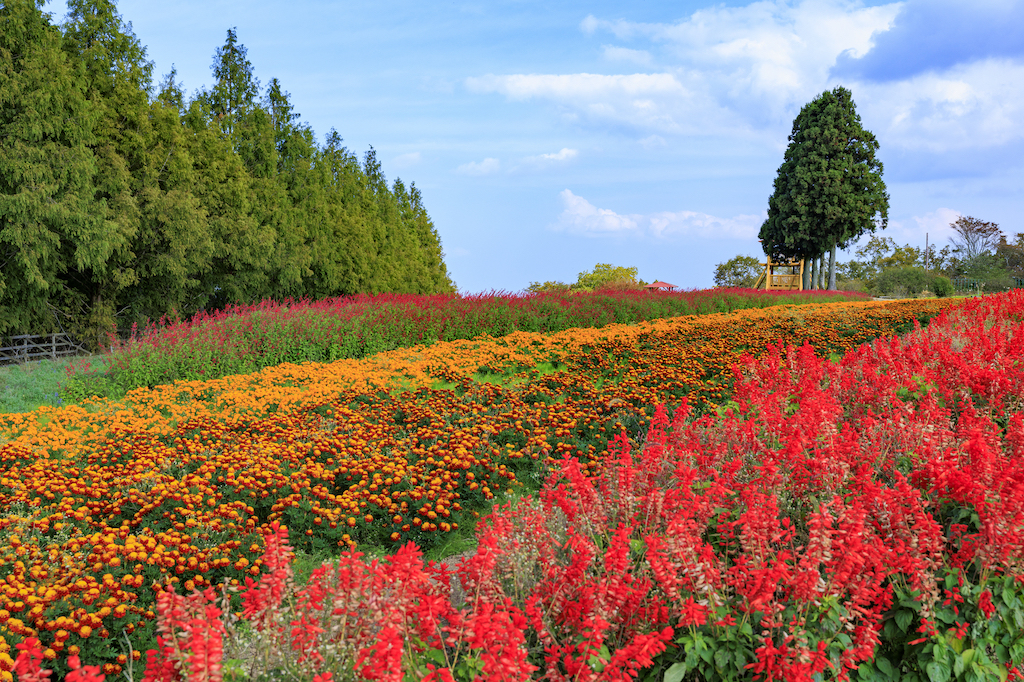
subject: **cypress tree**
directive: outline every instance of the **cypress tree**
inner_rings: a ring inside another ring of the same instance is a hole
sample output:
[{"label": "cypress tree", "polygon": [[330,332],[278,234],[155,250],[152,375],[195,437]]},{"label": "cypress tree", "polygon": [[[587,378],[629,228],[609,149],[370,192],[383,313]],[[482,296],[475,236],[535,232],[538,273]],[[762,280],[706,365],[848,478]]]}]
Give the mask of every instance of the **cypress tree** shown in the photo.
[{"label": "cypress tree", "polygon": [[838,87],[824,93],[803,107],[794,121],[788,147],[774,183],[774,193],[769,199],[768,217],[759,234],[765,253],[775,258],[818,259],[828,250],[832,254],[828,288],[835,289],[834,253],[862,235],[887,225],[888,198],[882,178],[883,164],[874,156],[879,146],[873,134],[863,128],[849,89]]},{"label": "cypress tree", "polygon": [[142,322],[169,314],[189,315],[205,308],[211,293],[204,280],[210,275],[214,250],[214,236],[209,228],[209,214],[195,193],[202,185],[196,166],[198,148],[196,130],[183,124],[179,107],[184,102],[173,68],[164,81],[158,94],[149,107],[150,137],[146,165],[137,173],[139,185],[140,224],[133,249],[138,282],[126,292],[125,304],[130,312],[126,322]]},{"label": "cypress tree", "polygon": [[93,196],[97,181],[97,161],[92,149],[98,107],[86,97],[85,67],[62,51],[63,36],[41,9],[42,3],[29,0],[12,0],[0,4],[0,333],[43,332],[64,328],[72,321],[81,296],[68,283],[69,271],[105,274],[110,256],[126,247],[129,235],[95,210]]},{"label": "cypress tree", "polygon": [[122,246],[111,253],[103,268],[69,268],[66,278],[69,289],[77,293],[80,300],[76,317],[89,331],[88,335],[102,342],[116,327],[115,315],[121,306],[124,291],[138,282],[135,252],[146,180],[143,170],[148,164],[151,145],[151,128],[149,97],[152,86],[152,63],[146,59],[146,51],[110,0],[70,0],[64,28],[63,48],[70,58],[84,68],[85,95],[97,109],[92,148],[97,167],[92,198],[94,212],[105,220],[108,232],[122,236]]}]

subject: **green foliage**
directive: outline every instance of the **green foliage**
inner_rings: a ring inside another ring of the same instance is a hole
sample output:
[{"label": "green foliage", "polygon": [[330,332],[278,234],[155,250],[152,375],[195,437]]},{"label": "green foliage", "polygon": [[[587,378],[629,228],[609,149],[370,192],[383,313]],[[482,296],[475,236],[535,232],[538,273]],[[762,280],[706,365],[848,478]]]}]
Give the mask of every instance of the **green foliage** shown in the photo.
[{"label": "green foliage", "polygon": [[1017,233],[1013,242],[1008,241],[1008,239],[1005,235],[1001,235],[1000,240],[996,247],[996,256],[1000,265],[1005,268],[1008,273],[1017,278],[1024,278],[1024,233]]},{"label": "green foliage", "polygon": [[869,289],[866,282],[860,279],[840,279],[837,284],[838,291],[868,293]]},{"label": "green foliage", "polygon": [[916,296],[933,287],[935,277],[920,267],[908,266],[885,269],[874,281],[874,288],[880,295],[888,295],[892,294]]},{"label": "green foliage", "polygon": [[752,288],[765,269],[765,264],[750,256],[738,255],[733,258],[716,266],[714,281],[715,285],[721,287],[731,287]]},{"label": "green foliage", "polygon": [[857,249],[856,253],[857,259],[839,265],[839,271],[841,276],[852,279],[872,279],[878,276],[884,269],[917,266],[924,266],[924,255],[923,250],[909,245],[899,246],[890,238],[873,235],[867,243]]},{"label": "green foliage", "polygon": [[64,390],[71,374],[88,371],[100,375],[104,372],[105,361],[102,357],[94,357],[88,358],[80,358],[53,360],[48,359],[20,364],[0,366],[0,413],[30,412],[41,406],[63,406],[69,399],[73,402],[87,396],[70,399]]},{"label": "green foliage", "polygon": [[981,220],[968,216],[959,216],[950,226],[956,234],[951,239],[953,252],[967,269],[981,256],[995,252],[1002,238],[1005,239],[996,223]]},{"label": "green foliage", "polygon": [[205,309],[273,297],[318,298],[364,292],[443,293],[455,291],[444,263],[439,237],[415,185],[386,182],[372,148],[361,165],[333,130],[321,146],[310,128],[301,122],[279,80],[272,79],[264,97],[247,51],[232,28],[213,61],[214,85],[188,101],[173,69],[156,89],[146,51],[110,0],[70,0],[67,21],[59,28],[30,0],[0,4],[0,226],[0,334],[68,331],[93,348],[105,347],[112,333],[166,317],[187,316]]},{"label": "green foliage", "polygon": [[[852,679],[864,682],[895,682],[906,679],[920,682],[983,681],[1000,682],[1007,678],[1007,664],[1018,664],[1024,657],[1024,588],[1013,576],[994,576],[974,582],[958,570],[948,569],[938,582],[945,596],[936,607],[931,621],[938,630],[930,634],[922,631],[922,595],[897,583],[892,608],[886,615],[874,659],[860,665]],[[644,671],[640,680],[678,682],[694,679],[732,681],[752,679],[747,665],[756,660],[754,651],[761,642],[748,621],[729,626],[713,625],[709,622],[683,630],[672,647],[655,659],[655,665]],[[851,641],[839,624],[846,615],[839,606],[825,602],[817,612],[798,616],[808,625],[806,632],[812,651],[820,641],[828,659],[835,664]]]},{"label": "green foliage", "polygon": [[75,273],[89,271],[106,277],[109,258],[125,248],[129,235],[122,224],[107,220],[106,211],[98,211],[93,196],[100,181],[101,163],[93,151],[99,115],[97,105],[87,97],[86,65],[65,55],[61,33],[31,0],[17,0],[0,4],[0,140],[0,300],[0,333],[20,332],[28,328],[37,333],[56,330],[61,321],[53,315],[70,314],[83,302],[73,283]]},{"label": "green foliage", "polygon": [[873,134],[862,127],[850,91],[842,87],[824,93],[803,107],[794,121],[783,163],[774,182],[774,193],[769,199],[768,218],[761,227],[760,236],[765,253],[773,258],[812,259],[838,247],[842,248],[861,235],[887,225],[888,197],[882,177],[883,165],[875,156],[879,145]]},{"label": "green foliage", "polygon": [[937,297],[944,298],[953,295],[954,291],[954,287],[952,282],[949,278],[942,275],[934,275],[932,283],[932,291]]},{"label": "green foliage", "polygon": [[548,292],[557,293],[564,293],[571,290],[571,286],[562,282],[552,281],[546,281],[544,282],[531,282],[527,289],[528,292],[533,293],[544,293]]},{"label": "green foliage", "polygon": [[891,680],[915,680],[923,682],[1006,680],[1007,663],[1020,663],[1024,654],[1024,587],[1012,576],[978,576],[969,571],[947,569],[944,576],[940,576],[939,587],[945,593],[930,619],[936,631],[922,634],[921,595],[897,583],[893,607],[886,617],[874,659],[860,667],[855,678],[867,682],[887,682]]},{"label": "green foliage", "polygon": [[571,287],[575,290],[584,291],[592,291],[603,288],[621,286],[634,286],[639,284],[637,280],[638,271],[637,267],[626,267],[614,266],[610,264],[598,263],[592,270],[579,273],[577,282]]}]

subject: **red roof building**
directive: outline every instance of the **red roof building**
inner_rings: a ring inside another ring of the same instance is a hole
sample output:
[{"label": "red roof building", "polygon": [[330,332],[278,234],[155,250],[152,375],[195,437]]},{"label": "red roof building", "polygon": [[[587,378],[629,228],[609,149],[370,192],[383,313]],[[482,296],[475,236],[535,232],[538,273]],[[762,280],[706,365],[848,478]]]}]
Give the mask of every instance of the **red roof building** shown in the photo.
[{"label": "red roof building", "polygon": [[661,281],[657,281],[647,285],[644,288],[649,289],[670,290],[678,288],[676,285],[671,284]]}]

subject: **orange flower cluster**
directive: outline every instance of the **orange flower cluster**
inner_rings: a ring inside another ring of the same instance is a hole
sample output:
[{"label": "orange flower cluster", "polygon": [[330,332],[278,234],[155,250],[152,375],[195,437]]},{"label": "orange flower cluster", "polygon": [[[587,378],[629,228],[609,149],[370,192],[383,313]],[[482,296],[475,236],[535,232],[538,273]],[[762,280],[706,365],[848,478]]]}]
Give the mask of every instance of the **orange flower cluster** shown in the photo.
[{"label": "orange flower cluster", "polygon": [[610,438],[623,429],[642,434],[646,406],[689,398],[694,405],[714,405],[729,395],[733,364],[745,353],[760,353],[768,343],[808,341],[825,352],[840,352],[944,309],[946,301],[909,301],[892,304],[856,303],[792,306],[570,331],[547,336],[525,333],[400,350],[365,359],[274,367],[255,374],[135,390],[121,402],[91,401],[75,406],[0,416],[0,528],[0,670],[10,671],[10,643],[38,635],[46,655],[72,655],[87,647],[90,660],[105,660],[107,674],[118,673],[128,659],[117,638],[134,633],[152,618],[156,594],[170,583],[183,592],[260,574],[263,531],[275,520],[287,525],[294,545],[312,553],[356,545],[385,547],[411,540],[428,549],[474,519],[500,491],[521,483],[536,488],[545,473],[545,461],[571,454],[595,467]]}]

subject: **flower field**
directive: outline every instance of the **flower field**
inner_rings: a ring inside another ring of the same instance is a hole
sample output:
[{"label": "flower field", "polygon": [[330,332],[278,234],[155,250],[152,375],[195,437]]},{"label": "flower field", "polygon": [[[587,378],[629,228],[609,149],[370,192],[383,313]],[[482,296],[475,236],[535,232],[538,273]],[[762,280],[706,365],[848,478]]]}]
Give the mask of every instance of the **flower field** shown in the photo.
[{"label": "flower field", "polygon": [[583,327],[599,327],[612,323],[631,323],[676,316],[703,314],[779,305],[867,299],[865,294],[826,291],[774,292],[734,289],[673,292],[607,289],[595,292],[566,294],[398,295],[366,295],[311,301],[264,302],[247,306],[235,306],[210,314],[203,313],[186,322],[171,322],[135,332],[127,342],[114,341],[106,370],[101,377],[86,371],[72,377],[64,389],[74,401],[93,394],[120,396],[132,388],[170,383],[176,380],[207,380],[233,374],[249,373],[286,362],[328,362],[345,358],[360,358],[395,349],[482,336],[499,337],[517,331],[548,333]]},{"label": "flower field", "polygon": [[[328,364],[281,364],[256,373],[131,390],[122,401],[90,400],[74,406],[0,415],[0,501],[8,512],[0,521],[0,620],[7,651],[0,654],[0,668],[12,670],[15,644],[37,636],[43,661],[65,673],[69,654],[102,664],[107,675],[120,673],[153,642],[158,596],[174,585],[177,594],[268,575],[265,538],[273,523],[286,525],[290,544],[312,553],[359,547],[401,547],[410,540],[425,549],[438,548],[469,527],[502,491],[520,486],[536,490],[554,462],[574,456],[585,474],[598,477],[606,469],[610,440],[623,430],[638,438],[657,404],[687,404],[706,420],[724,420],[721,433],[738,428],[748,439],[756,436],[729,421],[747,413],[752,380],[736,379],[730,368],[746,354],[760,355],[769,343],[811,343],[822,357],[842,355],[868,340],[901,331],[951,305],[945,301],[908,301],[895,303],[837,303],[779,307],[550,333],[514,332],[504,336],[421,345]],[[1009,383],[995,374],[983,382],[972,374],[966,390],[1006,401]],[[824,371],[834,365],[807,354],[792,362]],[[739,410],[719,416],[714,409],[733,397]],[[829,475],[838,481],[855,469],[850,462]],[[706,428],[700,438],[713,439],[717,429]],[[867,394],[852,409],[872,405]],[[732,473],[750,475],[753,463]],[[820,439],[809,430],[803,444]]]}]

